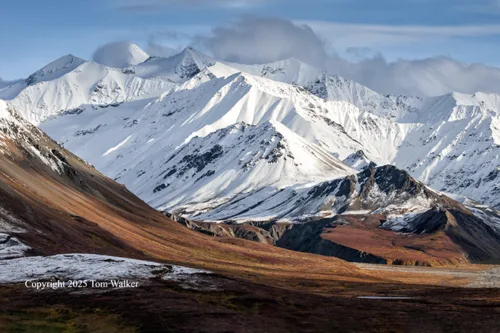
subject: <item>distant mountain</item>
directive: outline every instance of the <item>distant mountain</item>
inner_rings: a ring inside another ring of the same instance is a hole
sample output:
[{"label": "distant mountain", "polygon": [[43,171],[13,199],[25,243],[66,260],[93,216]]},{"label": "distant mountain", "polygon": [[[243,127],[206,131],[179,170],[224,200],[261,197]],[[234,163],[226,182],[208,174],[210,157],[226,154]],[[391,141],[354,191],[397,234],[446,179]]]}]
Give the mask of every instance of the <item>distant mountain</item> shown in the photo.
[{"label": "distant mountain", "polygon": [[[33,83],[8,103],[35,124],[41,122],[41,127],[67,147],[95,165],[98,169],[122,182],[155,207],[173,209],[204,201],[196,193],[213,193],[211,200],[221,195],[227,200],[227,185],[215,185],[216,191],[184,181],[182,186],[164,173],[166,167],[158,164],[174,155],[182,160],[180,151],[187,152],[189,144],[207,138],[212,146],[218,145],[210,135],[220,130],[230,131],[236,125],[264,128],[269,123],[281,134],[289,133],[335,159],[345,162],[344,168],[361,170],[372,162],[378,165],[393,164],[407,171],[434,189],[466,196],[495,207],[500,207],[498,168],[499,162],[499,111],[498,96],[479,93],[471,96],[456,94],[424,99],[402,96],[383,96],[359,84],[314,68],[295,59],[290,59],[266,65],[245,65],[222,63],[188,48],[179,54],[168,58],[154,57],[134,66],[118,69],[67,57],[48,66],[32,76]],[[314,174],[286,167],[280,177],[287,182],[273,182],[278,189],[293,178],[296,185],[320,181]],[[226,156],[242,157],[238,143],[224,144]],[[270,183],[256,182],[249,186],[245,191],[255,190]],[[206,183],[223,174],[221,166],[216,176],[205,178]],[[167,185],[171,186],[168,191],[153,191]],[[182,191],[182,198],[172,199],[178,191]],[[225,166],[233,171],[233,166],[224,161]],[[311,158],[311,163],[316,166],[316,158]],[[361,151],[364,157],[355,156]]]},{"label": "distant mountain", "polygon": [[203,61],[209,62],[190,49],[186,49],[183,53],[167,59],[146,57],[142,63],[138,62],[145,57],[137,57],[137,53],[144,52],[133,44],[130,51],[135,60],[130,62],[139,64],[122,68],[114,68],[122,66],[105,66],[96,62],[86,61],[72,55],[63,56],[29,76],[26,80],[0,90],[0,99],[9,100],[9,104],[20,114],[34,124],[38,124],[50,117],[63,113],[80,112],[86,104],[95,108],[114,106],[128,101],[143,100],[159,96],[163,92],[173,87],[176,82],[182,82],[191,78],[200,72],[195,63],[199,63],[202,68],[206,67]]}]

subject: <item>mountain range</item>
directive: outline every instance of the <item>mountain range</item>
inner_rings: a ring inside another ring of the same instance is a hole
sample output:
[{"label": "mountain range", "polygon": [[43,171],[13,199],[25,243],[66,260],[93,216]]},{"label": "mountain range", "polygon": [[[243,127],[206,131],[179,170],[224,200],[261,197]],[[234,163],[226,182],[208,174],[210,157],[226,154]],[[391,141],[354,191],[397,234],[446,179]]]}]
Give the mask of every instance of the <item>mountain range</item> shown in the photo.
[{"label": "mountain range", "polygon": [[[358,258],[346,249],[370,254],[374,262],[420,262],[426,264],[500,260],[499,212],[500,201],[500,95],[484,93],[468,95],[455,93],[429,98],[390,95],[384,96],[359,84],[292,59],[261,65],[244,65],[218,61],[189,48],[170,58],[149,57],[135,45],[130,45],[129,56],[105,62],[119,67],[110,67],[70,55],[58,59],[22,81],[0,89],[3,110],[40,128],[65,148],[94,166],[97,170],[121,183],[154,208],[186,221],[192,228],[214,233],[214,225],[206,227],[206,222],[224,222],[241,228],[250,225],[259,229],[245,235],[291,249],[338,256],[340,246],[347,260]],[[370,246],[380,236],[387,241],[402,235],[417,235],[417,240],[398,240],[408,253],[394,253],[393,245]],[[316,241],[296,239],[311,222],[318,226]],[[61,161],[55,154],[41,155],[42,160],[55,171],[61,172]],[[336,247],[318,245],[325,239]],[[272,237],[271,227],[279,234]],[[430,241],[438,235],[440,241]]]}]

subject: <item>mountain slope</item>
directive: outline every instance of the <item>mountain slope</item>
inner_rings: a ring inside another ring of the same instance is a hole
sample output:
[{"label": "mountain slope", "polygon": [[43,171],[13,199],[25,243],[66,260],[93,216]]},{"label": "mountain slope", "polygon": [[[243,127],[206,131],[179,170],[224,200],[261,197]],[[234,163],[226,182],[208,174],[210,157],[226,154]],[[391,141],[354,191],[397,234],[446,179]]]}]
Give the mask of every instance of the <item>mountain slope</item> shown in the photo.
[{"label": "mountain slope", "polygon": [[[182,188],[182,197],[191,198],[185,203],[175,199],[175,205],[187,205],[202,201],[200,186],[210,179],[219,178],[213,185],[217,190],[202,189],[206,192],[225,196],[273,185],[278,188],[286,184],[316,182],[322,179],[345,175],[348,168],[336,159],[334,155],[346,156],[353,150],[359,150],[364,147],[358,140],[348,135],[342,126],[334,120],[336,118],[352,127],[380,130],[371,123],[359,124],[372,117],[345,103],[323,101],[294,87],[246,75],[238,74],[225,78],[212,78],[203,72],[194,78],[164,94],[144,108],[135,112],[126,103],[98,114],[89,110],[82,113],[58,117],[44,122],[41,126],[57,140],[104,172],[127,184],[132,190],[155,207],[175,207],[171,201]],[[278,142],[277,137],[282,137],[284,149],[278,163],[263,163],[268,167],[261,169],[261,165],[251,165],[262,174],[255,179],[250,172],[237,180],[231,174],[243,168],[221,159],[216,161],[218,166],[208,168],[204,173],[217,170],[216,175],[207,177],[201,183],[195,184],[201,174],[184,181],[182,187],[176,179],[172,179],[174,164],[194,154],[188,146],[225,147],[225,151],[232,150],[224,156],[236,156],[244,164],[250,161],[248,156],[268,156],[264,142]],[[231,131],[231,127],[242,122],[260,129],[251,130],[250,146],[242,143],[247,138],[240,138],[243,134],[229,136],[224,143],[215,143],[223,139],[216,134],[212,138],[207,137],[218,130]],[[233,182],[233,189],[227,194],[225,182]],[[166,188],[169,184],[173,185],[168,191],[154,191],[158,186]],[[298,159],[284,161],[290,153]],[[364,140],[368,137],[361,132],[360,140]],[[189,187],[194,193],[185,192]],[[202,138],[207,138],[207,142],[202,143]],[[394,135],[400,130],[395,128]],[[178,153],[178,159],[172,159]]]},{"label": "mountain slope", "polygon": [[27,254],[50,255],[64,253],[94,253],[150,260],[166,261],[192,266],[198,266],[235,275],[245,275],[241,267],[247,271],[274,276],[304,276],[299,268],[314,261],[314,268],[307,274],[323,274],[328,271],[331,276],[352,270],[356,276],[357,269],[340,261],[287,251],[250,242],[233,242],[229,244],[192,231],[169,219],[140,200],[122,186],[102,175],[85,162],[76,157],[58,145],[37,128],[31,125],[2,103],[0,110],[1,144],[0,161],[0,233],[6,234],[31,248]]},{"label": "mountain slope", "polygon": [[[203,138],[194,138],[170,156],[144,161],[140,165],[157,165],[162,172],[157,177],[151,177],[154,182],[153,187],[146,177],[151,174],[147,169],[139,170],[139,174],[145,173],[137,182],[139,186],[133,186],[145,197],[155,196],[149,202],[163,211],[174,209],[194,212],[206,210],[213,206],[217,206],[243,193],[250,192],[270,186],[278,189],[299,182],[306,182],[342,176],[354,172],[319,147],[298,136],[279,123],[266,123],[256,126],[240,123],[214,132]],[[133,184],[135,175],[130,173],[117,180]]]},{"label": "mountain slope", "polygon": [[426,101],[419,114],[418,121],[420,125],[410,132],[401,145],[394,159],[393,163],[408,170],[416,177],[437,190],[468,196],[497,208],[500,207],[500,178],[498,174],[498,167],[500,163],[500,147],[498,137],[500,133],[499,121],[500,117],[498,99],[497,95],[480,94],[470,95],[453,94]]}]

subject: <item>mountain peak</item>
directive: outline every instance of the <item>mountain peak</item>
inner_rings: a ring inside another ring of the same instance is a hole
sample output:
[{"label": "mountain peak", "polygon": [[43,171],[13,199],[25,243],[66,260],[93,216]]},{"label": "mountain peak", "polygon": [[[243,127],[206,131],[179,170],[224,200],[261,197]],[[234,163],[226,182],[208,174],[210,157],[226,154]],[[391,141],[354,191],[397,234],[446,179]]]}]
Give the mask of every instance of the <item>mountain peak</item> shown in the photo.
[{"label": "mountain peak", "polygon": [[178,53],[169,57],[149,57],[148,60],[131,68],[137,76],[145,79],[155,77],[165,77],[173,82],[180,83],[190,79],[199,73],[205,68],[213,65],[215,61],[209,57],[189,47]]},{"label": "mountain peak", "polygon": [[206,55],[198,51],[192,47],[188,46],[182,50],[179,54],[172,56],[172,58],[178,57],[178,58],[182,59],[181,63],[185,64],[187,62],[192,63],[199,67],[200,70],[206,67],[210,66],[216,62],[213,59]]},{"label": "mountain peak", "polygon": [[183,54],[196,54],[198,53],[193,47],[189,46],[187,47],[186,47],[180,52]]},{"label": "mountain peak", "polygon": [[71,54],[69,54],[59,58],[45,66],[31,75],[26,79],[26,83],[29,85],[42,81],[47,81],[55,79],[73,70],[81,65],[87,61],[82,59]]},{"label": "mountain peak", "polygon": [[343,160],[343,163],[357,170],[362,171],[368,168],[374,167],[375,165],[366,155],[362,150],[359,150],[354,153],[353,153]]}]

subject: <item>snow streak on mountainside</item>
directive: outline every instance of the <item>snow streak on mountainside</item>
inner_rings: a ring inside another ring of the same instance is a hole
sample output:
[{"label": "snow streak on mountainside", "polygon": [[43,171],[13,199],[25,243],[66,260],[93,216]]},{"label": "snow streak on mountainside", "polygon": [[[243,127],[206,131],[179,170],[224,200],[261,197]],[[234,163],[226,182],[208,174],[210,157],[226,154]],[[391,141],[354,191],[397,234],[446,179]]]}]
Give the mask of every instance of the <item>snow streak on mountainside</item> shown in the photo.
[{"label": "snow streak on mountainside", "polygon": [[280,190],[290,186],[309,185],[355,173],[373,165],[396,164],[435,189],[467,196],[499,208],[500,96],[480,93],[471,96],[457,94],[425,99],[401,96],[383,96],[354,82],[319,70],[292,58],[271,64],[251,66],[218,62],[191,49],[187,49],[178,55],[168,58],[151,58],[140,64],[122,69],[111,68],[77,59],[65,57],[34,74],[30,84],[8,103],[33,123],[39,123],[46,132],[78,155],[96,165],[99,170],[127,185],[132,191],[157,208],[182,209],[190,205],[203,211],[220,204],[227,203],[237,196],[270,188]]}]

